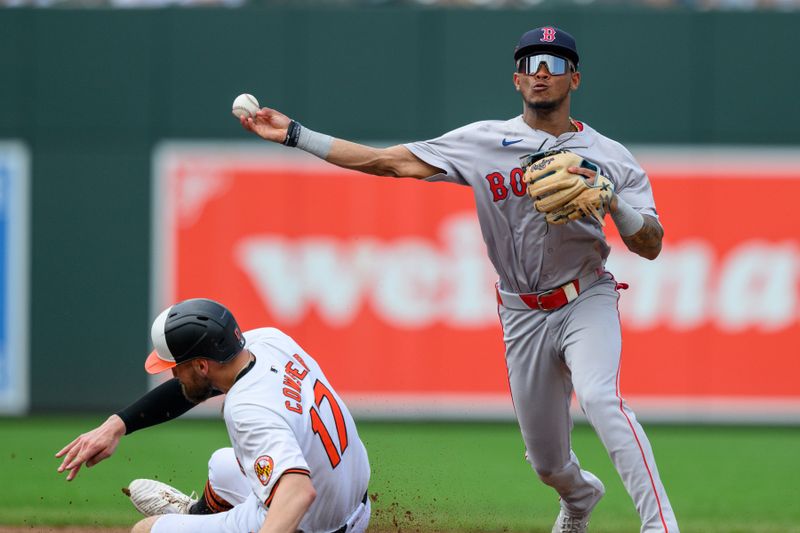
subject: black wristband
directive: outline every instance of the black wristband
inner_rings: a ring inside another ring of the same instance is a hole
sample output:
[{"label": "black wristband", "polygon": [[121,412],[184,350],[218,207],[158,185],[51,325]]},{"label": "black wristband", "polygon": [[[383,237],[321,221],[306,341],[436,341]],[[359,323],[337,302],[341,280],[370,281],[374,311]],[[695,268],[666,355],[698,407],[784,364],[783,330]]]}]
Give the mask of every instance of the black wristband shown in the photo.
[{"label": "black wristband", "polygon": [[283,143],[285,145],[291,147],[296,147],[298,143],[300,132],[302,128],[301,124],[293,119],[289,125],[287,131],[287,135]]},{"label": "black wristband", "polygon": [[129,406],[116,413],[123,421],[126,427],[126,435],[138,430],[165,422],[183,414],[196,405],[184,397],[179,380],[174,378],[153,389]]}]

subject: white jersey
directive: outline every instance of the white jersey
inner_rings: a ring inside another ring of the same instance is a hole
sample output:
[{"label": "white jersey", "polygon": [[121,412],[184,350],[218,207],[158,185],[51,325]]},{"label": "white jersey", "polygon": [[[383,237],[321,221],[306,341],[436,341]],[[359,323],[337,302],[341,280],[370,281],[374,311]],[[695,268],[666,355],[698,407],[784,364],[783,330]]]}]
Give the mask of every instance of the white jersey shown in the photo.
[{"label": "white jersey", "polygon": [[563,225],[551,225],[546,223],[543,215],[534,209],[527,193],[519,158],[541,151],[560,148],[569,150],[596,164],[602,173],[614,183],[617,194],[640,213],[657,216],[650,184],[646,174],[627,149],[620,144],[600,134],[586,124],[578,123],[581,131],[564,133],[559,138],[527,126],[521,115],[506,121],[495,120],[472,123],[431,140],[411,143],[404,145],[423,161],[446,172],[426,178],[430,181],[447,181],[472,187],[478,216],[488,255],[499,275],[501,288],[509,292],[526,293],[549,290],[603,267],[609,252],[601,227],[589,217]]},{"label": "white jersey", "polygon": [[297,473],[310,475],[317,497],[300,523],[300,530],[309,532],[332,531],[340,527],[362,500],[367,490],[370,474],[367,452],[359,437],[352,417],[344,404],[328,382],[317,363],[292,338],[275,328],[263,328],[245,332],[246,348],[257,357],[254,366],[237,380],[228,392],[223,407],[224,418],[237,460],[257,498],[268,508],[279,480],[285,473]]}]

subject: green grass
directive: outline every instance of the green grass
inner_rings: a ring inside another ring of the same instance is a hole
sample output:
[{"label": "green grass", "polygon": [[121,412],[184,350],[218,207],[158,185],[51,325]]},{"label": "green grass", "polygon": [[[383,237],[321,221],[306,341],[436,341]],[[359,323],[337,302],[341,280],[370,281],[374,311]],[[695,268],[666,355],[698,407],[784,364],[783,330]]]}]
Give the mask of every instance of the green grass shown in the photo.
[{"label": "green grass", "polygon": [[[548,532],[557,511],[556,493],[541,484],[523,458],[523,446],[515,424],[361,423],[358,428],[370,454],[373,471],[370,492],[378,498],[373,505],[373,530],[494,532],[499,531]],[[93,428],[101,419],[65,417],[59,418],[0,419],[0,524],[47,525],[132,525],[139,517],[119,489],[136,477],[155,477],[187,491],[201,489],[206,477],[206,460],[214,449],[228,445],[223,421],[180,420],[125,437],[113,458],[80,473],[70,484],[54,471],[60,462],[52,455],[80,432]],[[672,426],[650,426],[648,430],[664,480],[684,533],[800,533],[800,458],[800,428]],[[639,527],[634,508],[602,446],[588,426],[577,426],[574,432],[574,447],[583,464],[606,483],[607,494],[593,515],[592,533],[637,532]]]}]

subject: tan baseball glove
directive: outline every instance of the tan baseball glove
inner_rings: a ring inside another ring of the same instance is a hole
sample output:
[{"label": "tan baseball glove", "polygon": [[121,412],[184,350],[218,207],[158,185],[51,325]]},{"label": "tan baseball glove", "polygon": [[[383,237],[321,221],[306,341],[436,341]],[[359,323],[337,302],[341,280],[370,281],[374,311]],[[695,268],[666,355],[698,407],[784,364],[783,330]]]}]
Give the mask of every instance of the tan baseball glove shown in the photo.
[{"label": "tan baseball glove", "polygon": [[[599,173],[596,166],[574,153],[564,150],[554,150],[533,154],[523,158],[522,168],[526,169],[523,179],[527,185],[527,192],[534,202],[534,206],[539,212],[544,213],[547,222],[553,224],[562,224],[587,216],[593,217],[601,226],[605,225],[603,219],[608,210],[614,190],[613,182]],[[597,172],[593,185],[582,175],[570,173],[567,169],[574,166],[586,168]]]}]

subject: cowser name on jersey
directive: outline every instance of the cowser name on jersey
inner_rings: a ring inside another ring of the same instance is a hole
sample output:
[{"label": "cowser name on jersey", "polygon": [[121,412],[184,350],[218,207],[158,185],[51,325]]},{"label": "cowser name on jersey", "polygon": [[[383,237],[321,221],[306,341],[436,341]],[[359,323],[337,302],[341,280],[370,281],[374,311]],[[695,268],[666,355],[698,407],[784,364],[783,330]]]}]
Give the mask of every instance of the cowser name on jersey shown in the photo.
[{"label": "cowser name on jersey", "polygon": [[524,171],[522,168],[517,167],[508,172],[508,179],[502,172],[494,172],[487,174],[484,178],[488,186],[494,202],[502,201],[508,198],[510,191],[517,197],[524,197],[527,193],[527,184],[523,181]]},{"label": "cowser name on jersey", "polygon": [[304,380],[310,371],[302,358],[297,354],[293,354],[293,357],[299,364],[301,368],[296,367],[293,361],[288,361],[284,368],[283,391],[283,395],[288,398],[285,402],[285,406],[288,410],[298,414],[302,414],[303,410],[301,402],[302,385]]}]

